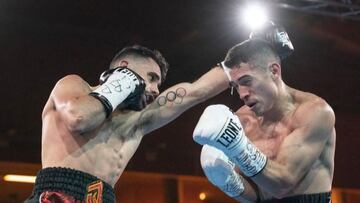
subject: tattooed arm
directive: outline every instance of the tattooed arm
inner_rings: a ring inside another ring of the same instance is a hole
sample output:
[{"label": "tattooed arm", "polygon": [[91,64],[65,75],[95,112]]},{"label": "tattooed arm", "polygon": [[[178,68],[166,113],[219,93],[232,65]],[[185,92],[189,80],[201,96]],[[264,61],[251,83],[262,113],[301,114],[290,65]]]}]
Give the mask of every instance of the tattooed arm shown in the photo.
[{"label": "tattooed arm", "polygon": [[139,126],[138,130],[141,130],[143,135],[163,126],[170,122],[176,118],[186,110],[193,106],[214,96],[226,89],[228,86],[228,79],[223,70],[219,67],[215,67],[201,77],[196,81],[192,83],[181,83],[171,87],[159,95],[157,99],[140,113]]}]

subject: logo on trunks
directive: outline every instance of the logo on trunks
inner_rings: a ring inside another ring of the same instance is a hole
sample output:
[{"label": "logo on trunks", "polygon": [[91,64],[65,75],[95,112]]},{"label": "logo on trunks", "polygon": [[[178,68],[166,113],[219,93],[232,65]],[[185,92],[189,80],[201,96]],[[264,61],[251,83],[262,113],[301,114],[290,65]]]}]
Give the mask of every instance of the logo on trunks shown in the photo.
[{"label": "logo on trunks", "polygon": [[216,141],[222,145],[227,148],[233,142],[237,136],[239,132],[239,131],[243,130],[234,122],[233,123],[233,119],[230,119],[230,120],[226,128],[221,135],[218,140]]},{"label": "logo on trunks", "polygon": [[103,184],[101,181],[94,181],[87,186],[86,203],[102,203]]}]

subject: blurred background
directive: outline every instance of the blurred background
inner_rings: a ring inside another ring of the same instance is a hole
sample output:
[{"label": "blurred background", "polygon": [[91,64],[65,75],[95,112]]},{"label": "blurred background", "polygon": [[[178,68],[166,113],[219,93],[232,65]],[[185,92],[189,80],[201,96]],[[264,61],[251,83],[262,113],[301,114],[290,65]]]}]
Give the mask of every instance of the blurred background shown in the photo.
[{"label": "blurred background", "polygon": [[[161,51],[170,64],[167,80],[163,85],[162,90],[181,81],[194,81],[214,65],[223,59],[228,49],[234,45],[248,38],[250,29],[242,24],[239,19],[242,7],[250,1],[234,0],[211,0],[151,1],[81,0],[75,1],[61,0],[0,0],[0,91],[2,95],[0,102],[0,177],[10,173],[34,175],[40,167],[41,139],[41,115],[42,109],[53,87],[58,80],[68,74],[79,74],[92,85],[96,85],[101,72],[108,68],[109,63],[115,53],[125,46],[139,44]],[[360,0],[312,1],[273,0],[260,2],[268,9],[270,19],[285,27],[295,48],[295,52],[282,62],[283,78],[287,84],[301,90],[315,93],[328,101],[335,111],[337,136],[335,164],[335,173],[333,185],[336,190],[336,203],[360,202],[360,149],[360,89]],[[117,189],[119,202],[129,203],[136,202],[180,202],[233,202],[205,180],[199,162],[200,146],[192,141],[192,132],[201,113],[208,104],[223,103],[237,110],[242,104],[235,93],[232,97],[228,90],[214,98],[189,110],[172,123],[147,135],[127,167],[124,175],[120,180]],[[0,202],[21,202],[31,192],[32,184],[5,182],[1,177],[0,182]],[[200,200],[197,193],[205,190],[209,191],[206,200]],[[132,198],[130,194],[150,194],[143,200]],[[158,177],[159,182],[151,179]],[[156,187],[152,183],[159,183]]]}]

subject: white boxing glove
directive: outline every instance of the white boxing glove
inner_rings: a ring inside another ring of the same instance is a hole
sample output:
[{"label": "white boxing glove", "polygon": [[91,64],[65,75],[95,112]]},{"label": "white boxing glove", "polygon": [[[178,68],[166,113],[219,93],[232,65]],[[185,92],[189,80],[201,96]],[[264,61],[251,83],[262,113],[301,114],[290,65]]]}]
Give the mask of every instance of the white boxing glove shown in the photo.
[{"label": "white boxing glove", "polygon": [[125,100],[130,97],[134,97],[139,98],[134,95],[140,95],[144,92],[145,88],[145,81],[137,73],[126,67],[117,67],[119,68],[110,69],[102,73],[100,77],[100,86],[89,94],[99,100],[103,104],[106,114],[106,118],[115,110],[117,106]]},{"label": "white boxing glove", "polygon": [[241,195],[244,191],[244,186],[242,178],[234,169],[235,166],[223,152],[213,147],[205,144],[202,148],[200,159],[202,168],[206,176],[211,183],[216,186],[225,193],[232,198]]},{"label": "white boxing glove", "polygon": [[225,105],[211,105],[206,108],[199,120],[193,134],[193,139],[198,143],[202,145],[208,144],[209,145],[219,149],[225,153],[229,157],[230,157],[246,176],[252,177],[258,174],[266,165],[267,161],[267,157],[254,145],[251,142],[246,136],[243,128],[237,116]]}]

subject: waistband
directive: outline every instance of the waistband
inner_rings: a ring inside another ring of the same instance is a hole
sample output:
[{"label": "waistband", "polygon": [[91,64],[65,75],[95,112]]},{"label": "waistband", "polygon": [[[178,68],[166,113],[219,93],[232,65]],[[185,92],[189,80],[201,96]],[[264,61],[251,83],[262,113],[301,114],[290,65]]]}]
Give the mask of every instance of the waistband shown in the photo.
[{"label": "waistband", "polygon": [[33,192],[35,194],[40,194],[45,191],[60,191],[72,196],[77,200],[84,201],[89,198],[101,198],[103,203],[115,203],[115,194],[114,190],[111,185],[90,174],[80,171],[68,168],[56,167],[51,167],[40,170],[37,175]]},{"label": "waistband", "polygon": [[325,193],[306,194],[293,196],[287,197],[280,199],[273,199],[261,201],[259,202],[263,203],[331,203],[331,192],[323,192]]}]

